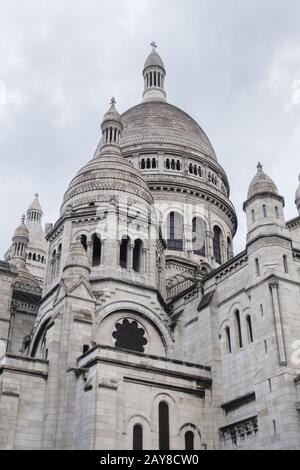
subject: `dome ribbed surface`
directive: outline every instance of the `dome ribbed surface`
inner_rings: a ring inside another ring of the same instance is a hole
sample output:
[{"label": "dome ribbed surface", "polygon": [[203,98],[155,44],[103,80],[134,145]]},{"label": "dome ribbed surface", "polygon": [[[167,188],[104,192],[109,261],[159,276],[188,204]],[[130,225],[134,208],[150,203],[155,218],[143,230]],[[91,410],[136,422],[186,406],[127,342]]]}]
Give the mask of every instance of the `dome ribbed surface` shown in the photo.
[{"label": "dome ribbed surface", "polygon": [[277,187],[274,182],[265,172],[260,169],[259,169],[257,173],[251,182],[249,187],[248,194],[248,199],[249,199],[257,194],[264,193],[270,193],[274,194],[278,196],[279,194]]},{"label": "dome ribbed surface", "polygon": [[123,150],[133,146],[140,147],[147,145],[159,146],[161,144],[173,147],[189,149],[199,152],[215,160],[216,156],[213,148],[208,138],[196,121],[183,111],[176,107],[167,103],[154,101],[142,103],[130,109],[122,115],[123,131],[121,141],[121,146]]},{"label": "dome ribbed surface", "polygon": [[164,69],[164,64],[160,56],[157,52],[152,52],[148,57],[146,61],[144,66],[144,70],[149,67],[156,66],[160,67]]},{"label": "dome ribbed surface", "polygon": [[152,196],[147,184],[139,171],[132,166],[129,161],[121,156],[108,154],[100,156],[93,159],[82,168],[71,182],[64,198],[63,206],[67,204],[72,198],[82,194],[86,195],[90,192],[95,191],[119,191],[139,196],[149,202],[152,202]]}]

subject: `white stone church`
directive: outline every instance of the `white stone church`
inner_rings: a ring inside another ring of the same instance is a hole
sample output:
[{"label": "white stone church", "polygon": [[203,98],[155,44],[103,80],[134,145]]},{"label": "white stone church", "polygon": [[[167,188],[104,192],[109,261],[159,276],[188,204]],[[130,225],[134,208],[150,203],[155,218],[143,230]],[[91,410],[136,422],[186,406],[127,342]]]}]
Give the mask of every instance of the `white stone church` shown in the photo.
[{"label": "white stone church", "polygon": [[284,214],[284,199],[260,163],[245,197],[244,209],[248,225],[247,242],[244,252],[234,256],[233,241],[237,228],[237,218],[230,196],[229,182],[205,133],[191,117],[166,101],[164,64],[153,43],[153,50],[143,66],[144,90],[142,102],[120,115],[116,109],[114,98],[102,122],[102,137],[93,158],[80,169],[67,188],[56,223],[42,228],[42,209],[37,195],[13,235],[12,243],[0,264],[0,449],[94,449],[125,450],[300,449],[300,184],[296,194],[295,219],[287,221]]}]

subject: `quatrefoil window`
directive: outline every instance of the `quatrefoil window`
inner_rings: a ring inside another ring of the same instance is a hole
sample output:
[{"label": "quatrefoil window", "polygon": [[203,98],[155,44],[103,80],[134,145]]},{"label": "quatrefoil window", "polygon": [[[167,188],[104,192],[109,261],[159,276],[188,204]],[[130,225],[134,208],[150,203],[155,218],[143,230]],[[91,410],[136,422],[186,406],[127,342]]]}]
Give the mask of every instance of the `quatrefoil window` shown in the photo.
[{"label": "quatrefoil window", "polygon": [[115,327],[115,330],[112,335],[115,340],[115,346],[116,348],[139,352],[144,353],[145,347],[147,343],[147,340],[145,336],[145,331],[135,320],[125,319],[117,323]]}]

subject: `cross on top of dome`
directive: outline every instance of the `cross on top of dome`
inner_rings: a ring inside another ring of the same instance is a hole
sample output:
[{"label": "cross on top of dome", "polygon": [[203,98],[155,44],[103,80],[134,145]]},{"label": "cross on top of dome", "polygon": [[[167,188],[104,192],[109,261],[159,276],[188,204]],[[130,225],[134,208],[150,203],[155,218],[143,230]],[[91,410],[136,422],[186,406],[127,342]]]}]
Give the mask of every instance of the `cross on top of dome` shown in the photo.
[{"label": "cross on top of dome", "polygon": [[152,52],[156,52],[157,47],[158,47],[155,41],[153,41],[150,45],[152,46],[153,50]]}]

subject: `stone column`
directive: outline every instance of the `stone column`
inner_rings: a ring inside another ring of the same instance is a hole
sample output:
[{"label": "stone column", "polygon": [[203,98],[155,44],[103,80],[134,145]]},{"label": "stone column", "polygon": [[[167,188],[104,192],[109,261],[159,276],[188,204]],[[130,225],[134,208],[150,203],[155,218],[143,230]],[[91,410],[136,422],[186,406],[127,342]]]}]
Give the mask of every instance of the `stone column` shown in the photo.
[{"label": "stone column", "polygon": [[90,264],[92,267],[92,258],[93,244],[91,240],[87,242],[87,253]]},{"label": "stone column", "polygon": [[145,248],[143,248],[142,253],[141,268],[141,273],[145,275],[147,274],[148,266],[147,258],[148,252],[149,251]]},{"label": "stone column", "polygon": [[212,263],[214,258],[213,247],[213,233],[210,231],[206,231],[206,240],[207,254],[208,260],[210,264]]},{"label": "stone column", "polygon": [[127,268],[128,270],[132,270],[133,266],[133,253],[134,243],[133,245],[132,243],[128,245],[128,251]]},{"label": "stone column", "polygon": [[276,330],[280,365],[286,365],[287,363],[283,332],[281,312],[280,306],[279,291],[279,283],[276,279],[269,284],[271,292],[273,306],[273,310],[275,322],[275,326]]}]

